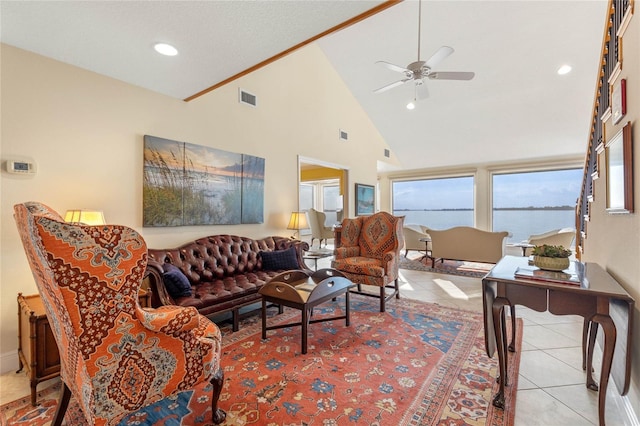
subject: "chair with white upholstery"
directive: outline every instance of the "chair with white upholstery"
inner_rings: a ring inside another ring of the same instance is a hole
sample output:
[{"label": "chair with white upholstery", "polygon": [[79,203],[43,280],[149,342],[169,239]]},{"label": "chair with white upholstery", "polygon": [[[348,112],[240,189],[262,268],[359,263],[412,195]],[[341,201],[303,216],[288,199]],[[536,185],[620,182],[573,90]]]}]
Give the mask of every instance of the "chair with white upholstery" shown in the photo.
[{"label": "chair with white upholstery", "polygon": [[431,242],[423,239],[430,239],[426,226],[417,224],[408,224],[403,227],[405,246],[404,244],[405,252],[405,257],[407,257],[409,251],[412,250],[422,252],[427,251],[426,254],[431,251]]},{"label": "chair with white upholstery", "polygon": [[[573,241],[575,237],[576,230],[572,228],[564,228],[562,229],[557,229],[540,234],[531,235],[525,242],[534,246],[543,245],[551,245],[562,246],[568,249],[572,246]],[[533,248],[527,248],[525,252],[525,256],[530,256]]]},{"label": "chair with white upholstery", "polygon": [[310,208],[307,213],[308,220],[309,226],[311,230],[311,247],[315,238],[319,239],[319,246],[322,247],[322,242],[324,239],[326,245],[328,239],[334,238],[334,233],[332,227],[325,226],[326,217],[325,213],[316,210],[312,208]]}]

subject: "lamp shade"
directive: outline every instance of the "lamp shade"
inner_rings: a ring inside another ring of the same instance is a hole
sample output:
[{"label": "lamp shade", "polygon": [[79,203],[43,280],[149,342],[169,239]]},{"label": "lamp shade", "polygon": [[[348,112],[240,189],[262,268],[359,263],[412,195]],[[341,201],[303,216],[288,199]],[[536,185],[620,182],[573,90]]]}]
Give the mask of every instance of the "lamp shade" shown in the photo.
[{"label": "lamp shade", "polygon": [[88,225],[102,225],[106,223],[104,217],[104,215],[102,211],[75,209],[77,210],[67,210],[65,216],[65,221],[72,223]]},{"label": "lamp shade", "polygon": [[286,229],[295,230],[306,229],[310,227],[309,226],[307,221],[306,212],[292,212],[289,223]]}]

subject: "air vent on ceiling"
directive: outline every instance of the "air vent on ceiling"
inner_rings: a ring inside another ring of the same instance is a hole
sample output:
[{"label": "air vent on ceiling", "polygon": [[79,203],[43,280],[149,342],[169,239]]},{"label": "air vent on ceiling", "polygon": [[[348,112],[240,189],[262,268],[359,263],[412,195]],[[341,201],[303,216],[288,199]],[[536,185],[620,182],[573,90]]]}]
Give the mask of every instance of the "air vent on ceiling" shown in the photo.
[{"label": "air vent on ceiling", "polygon": [[252,106],[256,107],[257,105],[257,96],[246,91],[242,89],[239,89],[239,102],[242,103]]},{"label": "air vent on ceiling", "polygon": [[384,156],[387,158],[391,157],[390,156],[390,150],[388,149],[384,149]]},{"label": "air vent on ceiling", "polygon": [[348,139],[348,133],[346,131],[340,130],[339,131],[339,138],[340,140],[347,141]]}]

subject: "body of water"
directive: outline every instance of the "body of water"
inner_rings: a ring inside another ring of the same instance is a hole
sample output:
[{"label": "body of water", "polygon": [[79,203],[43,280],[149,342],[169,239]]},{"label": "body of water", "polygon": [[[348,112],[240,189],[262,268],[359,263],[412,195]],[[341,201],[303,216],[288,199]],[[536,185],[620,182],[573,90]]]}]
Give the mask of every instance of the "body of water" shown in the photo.
[{"label": "body of water", "polygon": [[[573,210],[540,210],[525,209],[521,210],[497,210],[493,212],[493,231],[507,231],[511,233],[507,241],[511,243],[516,243],[527,239],[530,235],[543,233],[551,230],[569,227],[575,228],[575,214]],[[435,229],[446,229],[456,226],[474,226],[474,212],[470,210],[440,210],[434,211],[411,210],[407,211],[395,211],[394,215],[405,216],[404,224],[420,224]]]}]

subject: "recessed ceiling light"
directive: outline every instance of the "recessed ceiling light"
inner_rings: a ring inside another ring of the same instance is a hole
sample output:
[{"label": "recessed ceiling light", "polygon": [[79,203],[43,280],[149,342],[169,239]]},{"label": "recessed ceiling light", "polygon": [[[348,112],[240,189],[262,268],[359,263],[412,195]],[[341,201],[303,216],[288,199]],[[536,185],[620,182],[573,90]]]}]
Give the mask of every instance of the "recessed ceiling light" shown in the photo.
[{"label": "recessed ceiling light", "polygon": [[557,70],[557,73],[560,75],[564,75],[569,73],[572,69],[573,68],[569,65],[565,65],[567,64],[563,65]]},{"label": "recessed ceiling light", "polygon": [[412,102],[409,102],[406,106],[406,107],[408,110],[412,110],[415,109],[415,104],[412,100]]},{"label": "recessed ceiling light", "polygon": [[164,43],[158,43],[154,45],[154,49],[159,53],[163,55],[170,56],[174,56],[178,54],[178,52],[176,48],[168,44]]}]

